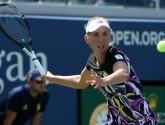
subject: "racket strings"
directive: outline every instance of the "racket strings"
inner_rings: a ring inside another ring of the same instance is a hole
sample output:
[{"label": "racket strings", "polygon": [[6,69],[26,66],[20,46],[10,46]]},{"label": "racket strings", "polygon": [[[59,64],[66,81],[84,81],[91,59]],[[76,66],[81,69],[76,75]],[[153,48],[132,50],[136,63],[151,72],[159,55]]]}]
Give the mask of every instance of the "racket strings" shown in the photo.
[{"label": "racket strings", "polygon": [[[2,8],[1,6],[0,13],[0,24],[4,31],[13,39],[18,42],[22,44],[28,43],[31,37],[30,36],[29,30],[22,16],[16,11],[15,10],[8,7],[4,7]],[[1,11],[2,10],[4,11]]]}]

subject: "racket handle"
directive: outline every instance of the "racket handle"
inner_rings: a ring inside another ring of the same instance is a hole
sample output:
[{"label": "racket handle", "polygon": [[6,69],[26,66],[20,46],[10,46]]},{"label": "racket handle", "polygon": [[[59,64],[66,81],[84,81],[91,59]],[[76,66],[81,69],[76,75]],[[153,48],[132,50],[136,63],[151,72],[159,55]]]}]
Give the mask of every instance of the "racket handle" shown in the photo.
[{"label": "racket handle", "polygon": [[[46,73],[44,69],[40,63],[37,58],[34,60],[33,61],[34,63],[41,75],[45,75]],[[46,85],[49,83],[46,79]]]}]

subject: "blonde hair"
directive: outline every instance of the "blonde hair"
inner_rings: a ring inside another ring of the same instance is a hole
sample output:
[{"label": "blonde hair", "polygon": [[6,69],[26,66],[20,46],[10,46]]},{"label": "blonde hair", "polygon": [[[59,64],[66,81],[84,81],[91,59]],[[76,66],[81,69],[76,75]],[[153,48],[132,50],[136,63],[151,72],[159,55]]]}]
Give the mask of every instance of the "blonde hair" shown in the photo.
[{"label": "blonde hair", "polygon": [[102,17],[96,16],[91,18],[90,18],[87,23],[87,24],[84,25],[84,29],[86,30],[86,28],[89,24],[95,20],[100,19],[104,20],[108,23],[109,23],[107,19]]}]

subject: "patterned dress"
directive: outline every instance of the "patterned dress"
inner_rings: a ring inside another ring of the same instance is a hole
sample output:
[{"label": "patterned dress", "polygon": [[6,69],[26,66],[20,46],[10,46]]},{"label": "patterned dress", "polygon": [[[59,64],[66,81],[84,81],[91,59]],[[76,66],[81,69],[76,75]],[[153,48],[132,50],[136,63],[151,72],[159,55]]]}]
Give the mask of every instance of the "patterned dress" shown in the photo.
[{"label": "patterned dress", "polygon": [[99,66],[95,63],[97,62],[96,58],[93,53],[89,56],[86,67],[88,70],[93,69],[99,76],[104,77],[114,72],[112,68],[114,64],[118,61],[123,61],[127,64],[130,78],[129,80],[123,83],[113,85],[103,86],[102,86],[97,89],[106,97],[108,108],[107,123],[104,124],[107,125],[156,125],[157,123],[154,112],[150,106],[144,94],[140,81],[137,76],[130,62],[130,61],[126,55],[113,46],[110,46],[109,49],[106,54],[104,64],[103,64]]}]

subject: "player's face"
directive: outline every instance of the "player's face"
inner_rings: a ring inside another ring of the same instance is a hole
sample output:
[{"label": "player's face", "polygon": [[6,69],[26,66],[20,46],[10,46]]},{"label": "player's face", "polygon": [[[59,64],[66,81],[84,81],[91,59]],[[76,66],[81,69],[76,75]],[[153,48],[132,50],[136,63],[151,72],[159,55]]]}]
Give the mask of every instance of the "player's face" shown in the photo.
[{"label": "player's face", "polygon": [[32,80],[32,82],[31,86],[34,91],[38,93],[42,93],[44,91],[45,87],[45,85],[46,85],[44,81],[38,81]]},{"label": "player's face", "polygon": [[111,39],[110,30],[106,27],[102,26],[98,28],[98,29],[93,32],[89,33],[87,37],[87,41],[86,41],[90,46],[94,52],[100,52],[98,53],[103,52],[104,52],[108,50],[110,41],[111,41]]}]

